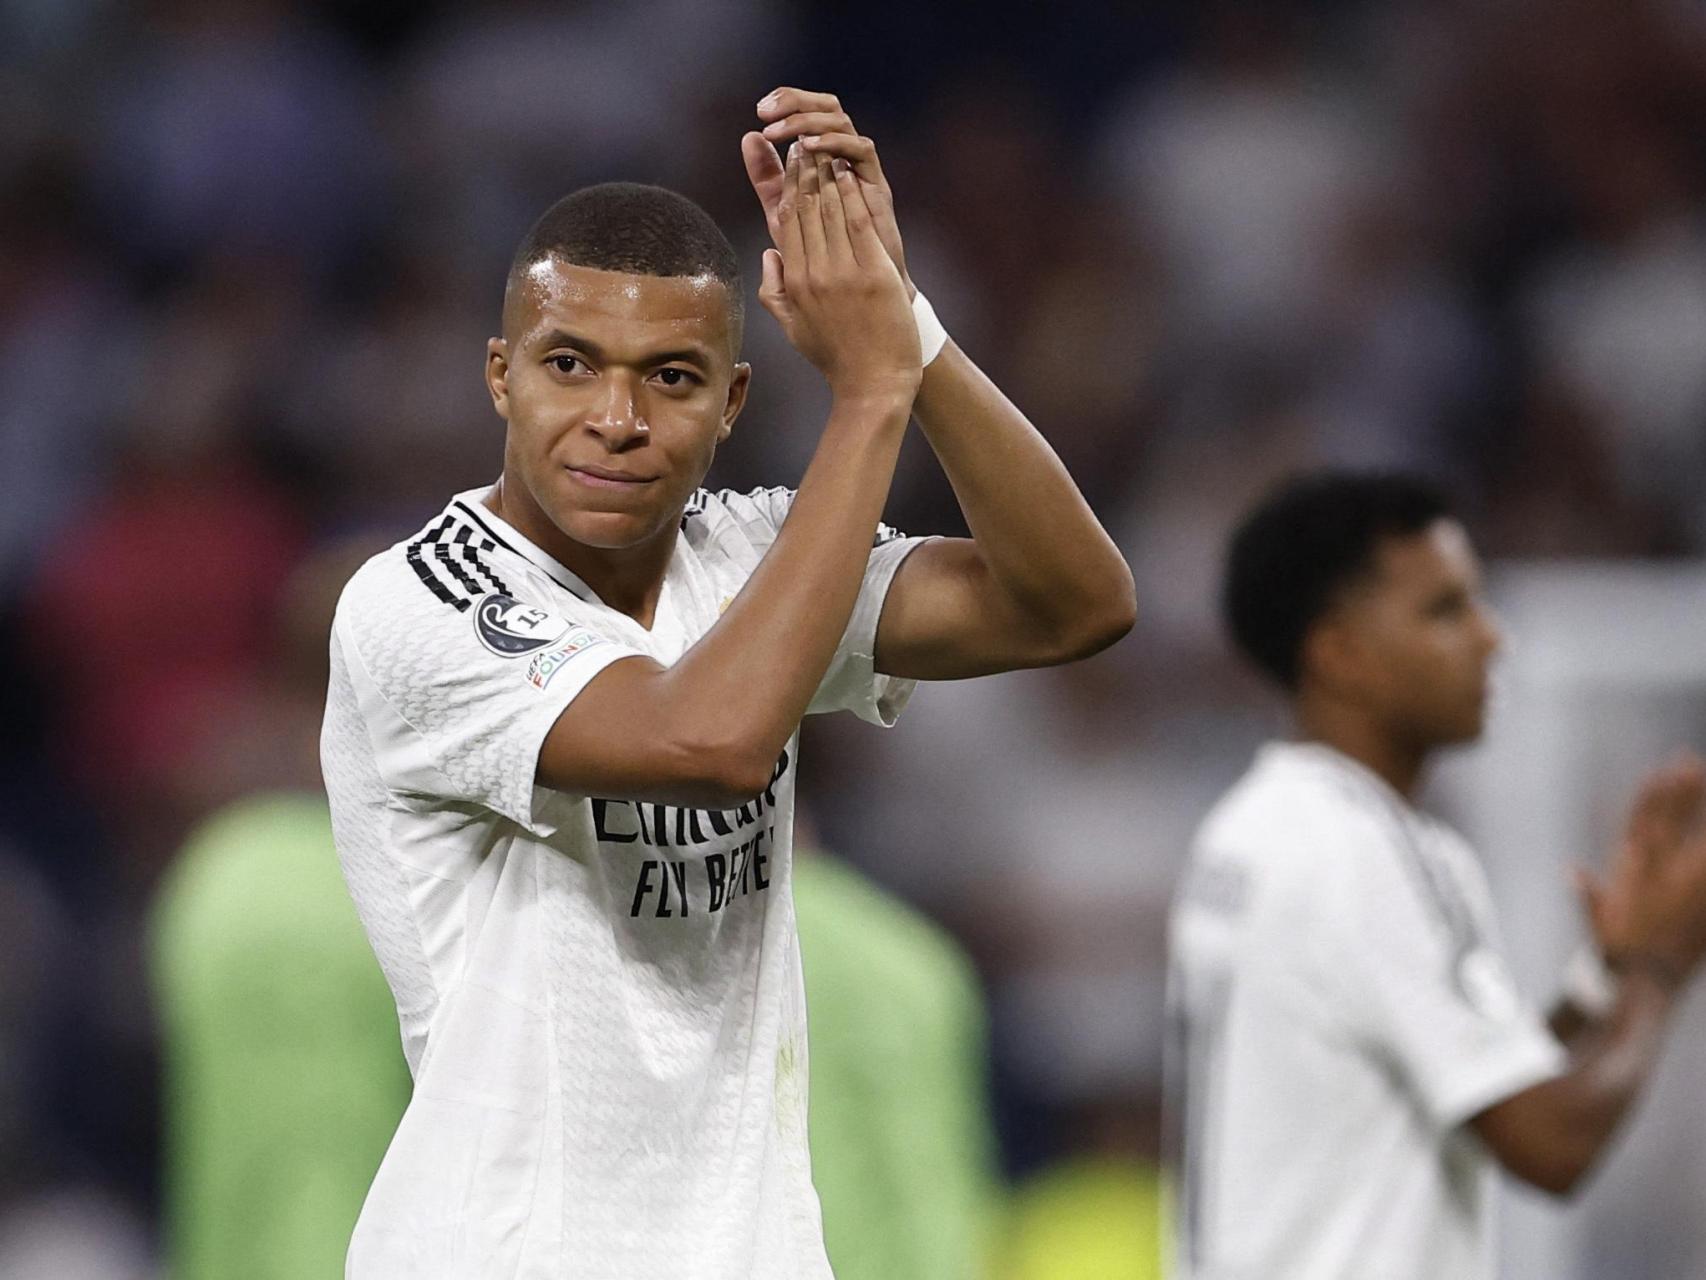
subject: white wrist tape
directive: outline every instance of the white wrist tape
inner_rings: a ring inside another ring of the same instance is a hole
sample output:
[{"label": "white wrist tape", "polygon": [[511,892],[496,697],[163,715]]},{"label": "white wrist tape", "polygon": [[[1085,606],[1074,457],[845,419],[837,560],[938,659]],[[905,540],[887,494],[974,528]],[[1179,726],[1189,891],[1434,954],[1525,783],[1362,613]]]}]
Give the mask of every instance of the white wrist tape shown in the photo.
[{"label": "white wrist tape", "polygon": [[927,366],[939,355],[948,338],[947,332],[936,315],[929,301],[921,291],[915,291],[912,308],[919,335],[923,365]]},{"label": "white wrist tape", "polygon": [[1584,945],[1571,956],[1563,971],[1562,993],[1573,1005],[1591,1018],[1598,1019],[1607,1016],[1616,1004],[1618,993],[1617,978],[1607,967],[1597,950],[1590,945]]}]

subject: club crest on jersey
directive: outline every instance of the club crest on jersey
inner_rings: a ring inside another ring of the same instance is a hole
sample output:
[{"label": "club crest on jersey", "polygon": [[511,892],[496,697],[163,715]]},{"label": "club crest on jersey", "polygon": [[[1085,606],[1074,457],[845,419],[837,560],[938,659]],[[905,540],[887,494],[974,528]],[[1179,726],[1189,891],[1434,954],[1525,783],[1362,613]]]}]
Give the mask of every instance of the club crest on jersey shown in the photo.
[{"label": "club crest on jersey", "polygon": [[569,629],[564,620],[544,610],[518,601],[506,595],[494,593],[481,598],[473,611],[475,631],[482,644],[491,652],[501,657],[519,657],[543,648],[559,639]]}]

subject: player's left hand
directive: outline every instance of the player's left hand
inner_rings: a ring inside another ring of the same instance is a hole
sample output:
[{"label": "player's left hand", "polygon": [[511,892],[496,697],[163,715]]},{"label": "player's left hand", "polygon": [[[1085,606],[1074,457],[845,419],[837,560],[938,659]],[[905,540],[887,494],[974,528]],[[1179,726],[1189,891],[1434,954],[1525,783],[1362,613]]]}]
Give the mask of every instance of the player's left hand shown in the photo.
[{"label": "player's left hand", "polygon": [[851,165],[873,219],[875,231],[905,283],[909,299],[917,294],[906,268],[903,244],[895,215],[893,197],[872,139],[859,135],[836,95],[782,86],[763,98],[756,108],[763,130],[749,132],[742,138],[742,151],[748,175],[762,206],[773,242],[779,243],[778,211],[784,184],[784,168],[777,147],[796,141],[809,157],[842,158]]},{"label": "player's left hand", "polygon": [[1686,979],[1706,957],[1706,762],[1687,754],[1646,779],[1634,804],[1624,841],[1604,882],[1584,871],[1578,874],[1578,884],[1595,938],[1608,962],[1629,955],[1656,961],[1678,981]]}]

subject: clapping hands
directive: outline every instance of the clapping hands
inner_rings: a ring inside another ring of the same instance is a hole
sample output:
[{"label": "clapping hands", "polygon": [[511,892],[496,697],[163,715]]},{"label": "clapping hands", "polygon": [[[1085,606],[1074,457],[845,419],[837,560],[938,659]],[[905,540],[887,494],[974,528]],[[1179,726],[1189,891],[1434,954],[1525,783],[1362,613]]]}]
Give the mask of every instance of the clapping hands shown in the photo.
[{"label": "clapping hands", "polygon": [[1603,878],[1583,870],[1578,873],[1577,882],[1600,951],[1612,969],[1643,967],[1670,987],[1680,987],[1706,955],[1706,773],[1706,763],[1692,753],[1652,774],[1641,787],[1629,818],[1624,840]]},{"label": "clapping hands", "polygon": [[[790,342],[819,368],[839,396],[916,390],[921,370],[921,355],[892,203],[870,140],[857,137],[833,96],[782,88],[759,104],[765,130],[746,133],[742,141],[743,158],[775,246],[764,254],[759,300],[777,318]],[[775,149],[778,140],[789,146],[784,160]]]}]

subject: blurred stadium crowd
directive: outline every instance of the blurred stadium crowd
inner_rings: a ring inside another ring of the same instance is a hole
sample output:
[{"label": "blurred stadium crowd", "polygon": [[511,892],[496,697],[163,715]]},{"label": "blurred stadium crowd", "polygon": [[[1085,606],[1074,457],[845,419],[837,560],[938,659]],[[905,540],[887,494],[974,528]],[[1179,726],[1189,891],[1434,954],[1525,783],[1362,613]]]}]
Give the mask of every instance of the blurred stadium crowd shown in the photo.
[{"label": "blurred stadium crowd", "polygon": [[[0,1260],[77,1243],[90,1276],[144,1275],[160,1245],[160,1047],[147,964],[150,902],[201,819],[243,795],[316,787],[325,552],[392,541],[498,469],[502,434],[479,377],[512,245],[545,203],[579,184],[614,178],[659,182],[694,196],[729,230],[753,281],[764,230],[737,155],[756,98],[779,83],[833,89],[883,151],[915,274],[955,336],[1053,441],[1133,562],[1143,615],[1136,634],[1097,661],[924,692],[892,734],[829,721],[808,725],[802,792],[828,845],[949,927],[975,960],[989,999],[991,1091],[1005,1174],[1018,1183],[1071,1159],[1143,1162],[1155,1155],[1164,906],[1192,824],[1274,723],[1272,706],[1229,659],[1213,612],[1219,545],[1237,512],[1272,478],[1315,461],[1416,466],[1449,481],[1489,557],[1650,557],[1706,551],[1706,8],[1684,0],[1328,0],[1269,5],[1060,1],[1013,20],[977,5],[726,0],[482,4],[243,0],[0,0]],[[736,489],[797,479],[826,405],[815,375],[751,307],[752,400],[712,479]],[[957,532],[952,493],[914,439],[886,518],[910,532]]]}]

